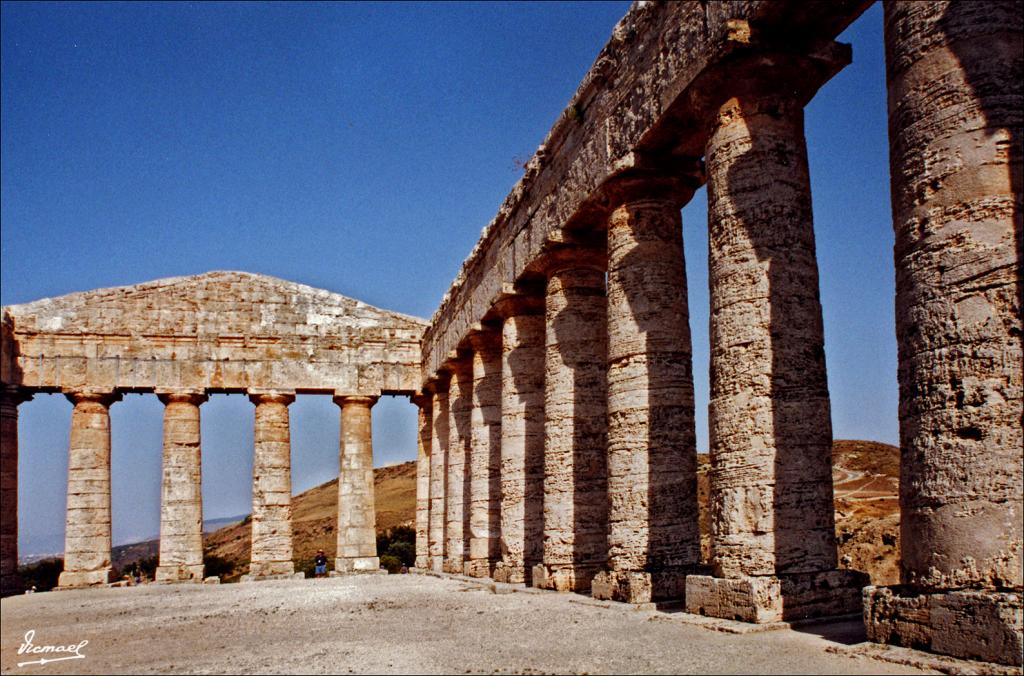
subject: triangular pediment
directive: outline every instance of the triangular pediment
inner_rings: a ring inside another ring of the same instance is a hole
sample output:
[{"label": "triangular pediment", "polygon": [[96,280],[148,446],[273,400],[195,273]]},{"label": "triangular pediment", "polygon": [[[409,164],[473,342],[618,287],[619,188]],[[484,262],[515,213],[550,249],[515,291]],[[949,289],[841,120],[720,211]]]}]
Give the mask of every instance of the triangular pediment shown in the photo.
[{"label": "triangular pediment", "polygon": [[381,309],[340,294],[268,276],[235,271],[217,271],[194,276],[167,278],[135,285],[94,290],[4,307],[4,314],[13,319],[16,333],[58,333],[112,335],[158,335],[317,336],[343,335],[384,328],[423,330],[426,320]]}]

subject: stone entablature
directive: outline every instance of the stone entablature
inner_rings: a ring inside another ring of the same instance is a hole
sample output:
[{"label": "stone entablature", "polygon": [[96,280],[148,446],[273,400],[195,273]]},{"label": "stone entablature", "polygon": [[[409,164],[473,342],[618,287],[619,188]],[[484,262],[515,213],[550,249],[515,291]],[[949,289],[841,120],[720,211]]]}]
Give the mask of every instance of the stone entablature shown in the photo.
[{"label": "stone entablature", "polygon": [[829,2],[739,0],[731,2],[637,2],[630,8],[541,145],[473,249],[435,313],[424,336],[423,379],[433,377],[499,299],[527,277],[541,277],[530,267],[543,251],[562,242],[568,229],[601,229],[617,203],[618,182],[655,169],[683,179],[681,204],[687,200],[695,179],[700,186],[699,158],[703,155],[711,120],[727,96],[737,91],[745,78],[783,77],[796,97],[810,99],[821,83],[849,61],[849,46],[830,42],[871,3],[863,0]]},{"label": "stone entablature", "polygon": [[242,393],[252,388],[285,389],[301,393],[355,394],[412,393],[418,389],[420,340],[426,322],[416,318],[382,310],[339,294],[262,275],[239,272],[211,272],[202,275],[164,279],[137,285],[96,290],[5,307],[1,382],[30,390],[69,392],[85,388],[113,391],[193,390]]}]

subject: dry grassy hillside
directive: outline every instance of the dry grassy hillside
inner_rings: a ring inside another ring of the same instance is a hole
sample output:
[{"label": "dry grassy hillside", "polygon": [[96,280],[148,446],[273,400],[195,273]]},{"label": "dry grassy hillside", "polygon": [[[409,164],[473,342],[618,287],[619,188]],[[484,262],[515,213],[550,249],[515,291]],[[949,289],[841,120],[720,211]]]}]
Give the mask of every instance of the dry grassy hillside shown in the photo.
[{"label": "dry grassy hillside", "polygon": [[[313,558],[317,549],[323,549],[332,562],[336,552],[337,478],[293,497],[293,530],[294,556],[297,569]],[[375,501],[378,532],[397,526],[414,526],[416,479],[416,462],[409,462],[398,465],[374,469]],[[204,540],[206,553],[230,561],[234,571],[224,579],[230,581],[247,572],[251,540],[250,522],[248,518],[243,521],[208,534]]]},{"label": "dry grassy hillside", "polygon": [[[833,447],[833,475],[835,487],[836,528],[841,566],[869,572],[874,584],[894,584],[898,582],[898,548],[899,512],[897,500],[899,449],[891,445],[866,441],[836,440]],[[322,548],[333,559],[335,548],[337,481],[333,480],[296,496],[293,501],[295,558],[298,567],[312,558],[316,550]],[[375,496],[378,532],[400,525],[414,526],[416,470],[414,461],[375,470]],[[247,570],[250,544],[250,525],[248,519],[240,523],[226,527],[206,536],[207,553],[228,560],[234,571],[226,579],[235,579]],[[708,483],[709,457],[703,453],[699,458],[698,490],[703,553],[706,559],[709,552]]]}]

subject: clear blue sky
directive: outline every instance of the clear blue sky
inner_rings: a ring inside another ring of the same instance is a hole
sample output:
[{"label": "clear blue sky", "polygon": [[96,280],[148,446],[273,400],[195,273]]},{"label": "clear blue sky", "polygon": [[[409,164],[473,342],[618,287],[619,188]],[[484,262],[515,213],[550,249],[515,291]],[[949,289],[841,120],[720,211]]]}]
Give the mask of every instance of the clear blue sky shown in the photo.
[{"label": "clear blue sky", "polygon": [[[429,318],[480,234],[601,49],[629,3],[271,4],[212,3],[44,4],[2,3],[2,171],[0,175],[0,299],[4,305],[72,292],[225,269],[263,273],[339,292],[385,308]],[[880,6],[874,6],[840,38],[854,44],[854,63],[824,87],[806,111],[835,437],[897,441],[891,216],[889,210],[884,73]],[[62,549],[70,404],[63,397],[42,395],[21,407],[20,514],[22,553]],[[154,535],[158,530],[162,407],[154,396],[133,395],[112,407],[114,542]],[[204,498],[207,518],[246,513],[250,509],[252,406],[241,396],[216,396],[203,406]],[[702,189],[683,212],[695,361],[699,447],[707,449],[707,255],[705,194]],[[298,492],[337,475],[338,412],[329,398],[309,396],[292,405],[294,490]],[[376,464],[415,458],[415,408],[404,399],[384,399],[374,408]]]}]

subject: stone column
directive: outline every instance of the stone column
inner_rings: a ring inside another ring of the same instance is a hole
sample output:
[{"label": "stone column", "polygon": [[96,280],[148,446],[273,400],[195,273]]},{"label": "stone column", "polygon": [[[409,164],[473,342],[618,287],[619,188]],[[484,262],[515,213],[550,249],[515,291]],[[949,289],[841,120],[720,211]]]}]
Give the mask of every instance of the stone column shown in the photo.
[{"label": "stone column", "polygon": [[203,392],[168,392],[157,395],[165,406],[163,432],[163,467],[159,553],[159,563],[154,578],[159,582],[190,581],[201,582],[204,576],[203,549],[203,519],[201,481],[201,456],[200,405],[208,399]]},{"label": "stone column", "polygon": [[74,406],[71,423],[67,497],[67,512],[65,538],[64,571],[60,574],[58,585],[62,587],[79,587],[112,582],[111,549],[111,471],[110,460],[111,444],[109,407],[121,398],[119,393],[87,391],[66,394]]},{"label": "stone column", "polygon": [[543,562],[544,427],[545,325],[543,297],[519,296],[502,302],[497,309],[504,318],[502,332],[501,511],[500,522],[502,559],[494,573],[495,580],[508,583],[531,583],[532,567]]},{"label": "stone column", "polygon": [[432,400],[429,395],[420,394],[411,398],[418,408],[416,511],[416,557],[415,568],[422,570],[428,569],[429,547],[430,487],[431,469]]},{"label": "stone column", "polygon": [[[730,99],[720,109],[706,151],[710,243],[709,270],[711,313],[711,394],[709,412],[711,475],[712,564],[716,578],[693,575],[687,579],[686,600],[688,611],[758,622],[854,612],[859,604],[858,581],[835,569],[837,561],[831,467],[831,427],[802,104],[770,90]],[[816,596],[817,588],[833,591]]]},{"label": "stone column", "polygon": [[502,357],[501,334],[487,330],[471,335],[470,344],[473,350],[472,363],[472,406],[470,416],[471,445],[468,469],[470,476],[469,491],[469,544],[464,571],[466,575],[477,577],[490,577],[500,556],[500,498],[501,440],[501,413]]},{"label": "stone column", "polygon": [[865,620],[871,640],[918,645],[951,656],[1022,665],[1021,602],[1024,580],[1022,390],[1022,189],[1024,88],[1019,77],[1024,67],[1024,19],[1020,2],[893,2],[885,4],[892,207],[895,233],[896,319],[899,359],[901,470],[900,483],[902,588],[876,588],[865,593]]},{"label": "stone column", "polygon": [[445,572],[463,574],[465,558],[468,551],[469,530],[468,526],[469,508],[469,475],[466,461],[469,456],[471,437],[470,417],[472,405],[472,360],[463,357],[452,362],[452,373],[449,386],[449,440],[447,456],[446,517],[446,535]]},{"label": "stone column", "polygon": [[341,407],[341,439],[340,472],[338,490],[337,555],[335,568],[338,572],[377,571],[380,566],[376,545],[371,409],[378,397],[364,396],[336,396],[333,401]]},{"label": "stone column", "polygon": [[32,395],[15,387],[4,387],[0,392],[0,597],[19,593],[22,587],[18,573],[18,404],[31,399]]},{"label": "stone column", "polygon": [[431,417],[430,498],[428,567],[435,572],[442,572],[446,550],[446,499],[447,477],[447,455],[449,440],[449,397],[448,393],[449,381],[446,373],[429,382],[427,388],[431,394]]},{"label": "stone column", "polygon": [[612,213],[608,223],[608,490],[610,496],[608,569],[594,579],[593,596],[642,604],[657,598],[681,598],[685,591],[685,577],[700,562],[692,360],[679,197],[673,185],[652,180],[628,188],[628,195]]},{"label": "stone column", "polygon": [[274,576],[289,576],[294,575],[291,496],[290,427],[288,407],[295,399],[294,394],[282,392],[250,392],[250,399],[255,405],[255,451],[253,471],[253,497],[251,557],[249,577],[254,578]]},{"label": "stone column", "polygon": [[534,567],[532,582],[533,586],[563,591],[588,591],[593,577],[606,562],[608,499],[606,473],[606,309],[604,253],[572,248],[552,255],[547,263],[546,322],[544,530],[543,563]]}]

